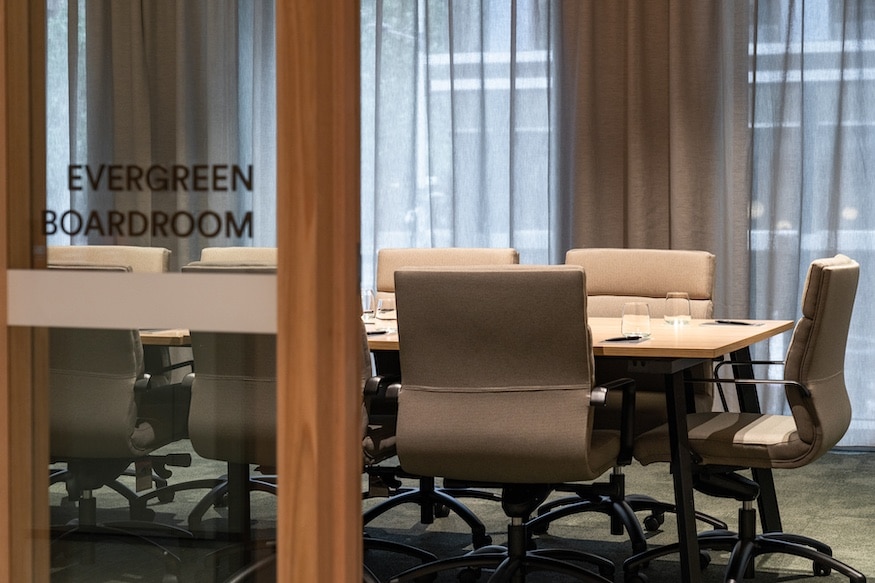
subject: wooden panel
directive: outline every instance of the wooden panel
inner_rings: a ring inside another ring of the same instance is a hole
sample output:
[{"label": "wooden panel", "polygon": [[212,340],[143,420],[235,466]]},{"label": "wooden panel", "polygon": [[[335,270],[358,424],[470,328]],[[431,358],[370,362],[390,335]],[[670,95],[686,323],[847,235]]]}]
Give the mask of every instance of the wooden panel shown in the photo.
[{"label": "wooden panel", "polygon": [[45,97],[44,40],[45,20],[44,3],[21,0],[11,0],[0,5],[1,64],[0,85],[3,89],[2,128],[0,188],[5,216],[2,240],[2,334],[3,338],[0,419],[3,428],[0,478],[8,488],[0,504],[0,537],[0,581],[49,581],[48,536],[48,507],[46,503],[48,448],[45,351],[45,332],[21,328],[9,329],[6,324],[6,268],[28,268],[40,263],[44,244],[37,225],[38,211],[45,205]]},{"label": "wooden panel", "polygon": [[277,3],[278,182],[277,211],[279,226],[278,319],[279,380],[278,387],[280,496],[279,500],[278,581],[361,581],[361,518],[360,495],[361,456],[358,309],[359,170],[359,4],[345,0],[308,0]]}]

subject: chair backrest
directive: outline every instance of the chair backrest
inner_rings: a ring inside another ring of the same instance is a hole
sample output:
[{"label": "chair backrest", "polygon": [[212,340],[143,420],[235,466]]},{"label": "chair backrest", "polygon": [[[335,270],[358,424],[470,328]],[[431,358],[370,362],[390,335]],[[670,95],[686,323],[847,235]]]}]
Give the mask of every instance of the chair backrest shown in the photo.
[{"label": "chair backrest", "polygon": [[134,272],[147,272],[158,273],[168,271],[171,251],[165,248],[116,245],[80,245],[75,246],[49,246],[47,252],[47,261],[50,266],[59,267],[104,266],[120,266],[125,267]]},{"label": "chair backrest", "polygon": [[811,398],[804,398],[793,387],[786,390],[800,438],[813,446],[807,457],[814,459],[832,448],[845,434],[851,420],[851,407],[845,384],[844,363],[847,340],[859,276],[859,263],[843,255],[812,261],[807,274],[801,302],[802,315],[795,327],[787,352],[785,366],[785,379],[803,383],[811,393]]},{"label": "chair backrest", "polygon": [[509,248],[386,248],[378,250],[376,282],[377,298],[390,297],[395,293],[395,284],[394,275],[397,270],[404,267],[422,267],[497,265],[519,264],[519,254],[515,249]]},{"label": "chair backrest", "polygon": [[[193,448],[202,457],[238,463],[250,463],[271,466],[276,465],[276,336],[271,334],[229,333],[191,330],[191,339],[195,368],[188,425],[189,435]],[[184,266],[181,271],[191,273],[221,272],[276,273],[276,253],[262,248],[230,248],[226,254],[217,248],[209,251],[205,248],[200,261]],[[229,309],[245,309],[245,306],[229,306]]]},{"label": "chair backrest", "polygon": [[649,303],[652,317],[661,319],[664,314],[666,293],[674,291],[689,293],[692,318],[711,318],[713,314],[713,298],[715,282],[715,255],[704,251],[681,250],[599,248],[572,249],[567,252],[565,263],[569,265],[580,265],[586,270],[589,299],[589,317],[621,317],[624,302],[643,301]]},{"label": "chair backrest", "polygon": [[161,420],[150,420],[139,423],[135,384],[144,374],[143,351],[138,332],[134,330],[115,330],[50,328],[49,333],[49,369],[51,454],[53,458],[65,459],[80,458],[132,458],[147,454],[160,444],[155,432],[163,433],[158,426]]},{"label": "chair backrest", "polygon": [[467,268],[400,269],[396,274],[402,381],[398,414],[397,447],[402,468],[415,474],[514,483],[546,483],[593,479],[614,462],[607,446],[595,456],[589,451],[592,422],[590,404],[593,364],[590,334],[586,317],[585,273],[582,269],[564,266],[499,266]]},{"label": "chair backrest", "polygon": [[209,247],[202,249],[201,254],[200,261],[211,263],[231,264],[238,265],[259,265],[264,264],[273,266],[277,265],[277,247]]}]

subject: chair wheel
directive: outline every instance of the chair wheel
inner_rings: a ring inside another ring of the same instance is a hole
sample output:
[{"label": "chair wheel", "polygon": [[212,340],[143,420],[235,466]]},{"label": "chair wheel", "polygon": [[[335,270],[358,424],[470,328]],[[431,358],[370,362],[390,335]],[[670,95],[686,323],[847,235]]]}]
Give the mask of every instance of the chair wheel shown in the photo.
[{"label": "chair wheel", "polygon": [[544,523],[529,527],[529,531],[531,535],[542,535],[547,534],[549,526],[548,521]]},{"label": "chair wheel", "polygon": [[490,545],[492,544],[492,537],[486,533],[482,535],[474,535],[473,537],[472,544],[475,549]]},{"label": "chair wheel", "polygon": [[465,568],[458,572],[457,578],[460,583],[475,583],[480,580],[481,574],[481,568]]},{"label": "chair wheel", "polygon": [[654,532],[660,529],[665,519],[664,513],[654,513],[644,518],[643,525],[648,532]]},{"label": "chair wheel", "polygon": [[831,573],[831,567],[815,561],[813,564],[813,572],[815,576],[829,576]]},{"label": "chair wheel", "polygon": [[176,493],[172,490],[163,490],[158,492],[157,499],[162,503],[168,503],[173,502]]},{"label": "chair wheel", "polygon": [[439,503],[435,503],[433,509],[434,516],[438,518],[445,518],[449,516],[450,512],[449,507],[443,504]]},{"label": "chair wheel", "polygon": [[711,557],[709,553],[705,551],[699,551],[699,565],[701,570],[705,570],[709,566],[711,562]]}]

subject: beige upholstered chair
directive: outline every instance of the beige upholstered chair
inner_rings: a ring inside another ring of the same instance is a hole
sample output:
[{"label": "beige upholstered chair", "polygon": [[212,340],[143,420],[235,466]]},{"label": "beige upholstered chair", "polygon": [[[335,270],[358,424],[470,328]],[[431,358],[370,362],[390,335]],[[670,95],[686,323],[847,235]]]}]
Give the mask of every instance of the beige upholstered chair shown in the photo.
[{"label": "beige upholstered chair", "polygon": [[[67,470],[52,481],[65,480],[71,499],[80,500],[80,514],[86,505],[95,505],[89,492],[107,484],[133,502],[137,497],[134,492],[126,491],[114,481],[136,460],[146,460],[154,450],[184,437],[185,427],[184,416],[188,406],[188,394],[178,386],[151,387],[149,376],[144,373],[142,345],[137,330],[110,330],[54,328],[49,330],[50,444],[51,460],[67,462]],[[156,462],[163,463],[163,458],[156,458]]]},{"label": "beige upholstered chair", "polygon": [[[388,500],[367,510],[362,520],[367,524],[390,509],[405,503],[414,503],[420,506],[422,523],[432,523],[435,516],[445,516],[451,511],[461,517],[471,528],[473,544],[477,547],[490,543],[491,539],[486,533],[486,528],[473,512],[457,499],[464,497],[496,499],[491,492],[469,488],[461,483],[450,484],[444,483],[443,487],[436,487],[434,476],[420,477],[418,489],[400,489],[399,475],[397,468],[382,466],[372,463],[367,466],[369,477],[369,487],[366,497],[391,496]],[[379,250],[377,264],[377,299],[394,297],[395,287],[395,273],[398,269],[409,267],[502,265],[518,264],[519,253],[513,248],[454,248],[386,248]],[[365,455],[385,460],[394,454],[394,411],[383,402],[370,412],[380,417],[371,425],[382,429],[379,433],[373,430],[365,445]],[[373,378],[366,387],[366,397],[392,386],[392,379]],[[381,361],[377,360],[377,373],[383,375]],[[401,477],[416,478],[404,473]]]},{"label": "beige upholstered chair", "polygon": [[[614,572],[610,561],[579,551],[530,550],[524,521],[549,493],[552,484],[595,479],[612,468],[623,454],[619,430],[593,431],[593,408],[602,403],[605,389],[593,384],[591,337],[587,323],[585,275],[582,269],[570,267],[499,266],[462,268],[402,269],[395,273],[403,382],[399,397],[397,448],[402,467],[411,473],[502,485],[502,507],[510,520],[507,548],[486,546],[457,559],[446,559],[405,572],[391,581],[409,581],[428,574],[454,568],[495,568],[495,581],[521,580],[528,569],[546,569],[586,581],[605,581]],[[577,565],[577,561],[595,563],[602,576]]]},{"label": "beige upholstered chair", "polygon": [[[191,382],[191,406],[188,421],[189,438],[196,453],[202,457],[227,462],[227,474],[214,480],[199,480],[188,487],[213,487],[210,493],[203,497],[189,514],[189,529],[200,531],[204,514],[214,504],[222,502],[227,506],[227,529],[231,537],[242,544],[229,546],[224,554],[237,558],[236,566],[232,565],[232,581],[250,571],[271,568],[272,551],[252,536],[250,494],[254,491],[277,493],[275,476],[277,423],[276,414],[276,336],[271,334],[236,333],[190,330],[195,367]],[[183,273],[218,273],[271,274],[276,272],[276,250],[264,248],[209,248],[202,251],[201,260],[182,266]],[[256,561],[258,550],[270,552]],[[238,558],[234,553],[235,546],[243,551]],[[229,305],[229,309],[243,309]]]},{"label": "beige upholstered chair", "polygon": [[47,252],[47,261],[50,266],[63,267],[101,266],[122,266],[133,272],[149,272],[156,273],[165,272],[169,269],[170,250],[164,248],[115,245],[79,245],[75,246],[49,246]]},{"label": "beige upholstered chair", "polygon": [[[692,318],[710,318],[713,314],[713,296],[715,281],[715,256],[703,251],[605,248],[571,249],[566,253],[566,264],[584,267],[587,275],[588,317],[620,317],[625,302],[645,302],[650,306],[652,318],[663,320],[666,294],[672,291],[688,292]],[[627,532],[634,552],[642,552],[647,546],[642,526],[634,512],[649,511],[642,524],[649,530],[657,530],[664,521],[665,512],[674,512],[674,505],[640,494],[626,494],[622,468],[617,467],[611,478],[612,487],[608,492],[595,490],[587,485],[564,485],[559,489],[575,491],[576,496],[556,499],[542,506],[530,526],[534,533],[543,534],[553,520],[576,513],[590,511],[602,512],[611,517],[611,532],[618,535]],[[635,432],[641,432],[667,421],[663,378],[659,376],[629,373],[626,362],[601,359],[596,362],[596,381],[630,375],[636,382]],[[618,405],[609,401],[607,407],[597,412],[595,423],[598,428],[618,427]],[[711,385],[701,384],[694,387],[697,410],[711,411],[713,398]],[[725,528],[724,522],[699,512],[696,518],[714,527]],[[709,365],[703,365],[696,369],[699,377],[710,373]]]},{"label": "beige upholstered chair", "polygon": [[[234,500],[229,505],[229,521],[232,529],[246,529],[248,524],[248,492],[252,490],[276,492],[272,478],[250,477],[249,465],[257,465],[271,475],[276,462],[276,337],[270,334],[232,333],[192,330],[191,337],[195,366],[188,426],[190,440],[195,451],[202,457],[228,462],[228,480],[217,485],[213,493],[202,500],[189,517],[189,525],[194,531],[199,527],[202,514],[212,503],[226,494]],[[231,248],[204,248],[200,260],[182,267],[183,273],[236,273],[267,274],[276,273],[276,250],[272,248]]]},{"label": "beige upholstered chair", "polygon": [[[164,248],[123,245],[75,245],[71,246],[49,246],[47,250],[47,264],[53,268],[83,268],[92,269],[98,267],[109,268],[120,267],[128,271],[139,273],[162,273],[168,271],[171,253],[169,249]],[[172,371],[177,368],[184,368],[190,364],[186,356],[174,355],[168,347],[154,347],[148,347],[145,353],[145,369],[152,376],[151,385],[166,384],[174,380]]]},{"label": "beige upholstered chair", "polygon": [[395,291],[395,282],[394,275],[397,270],[404,267],[447,266],[464,266],[510,264],[519,264],[519,253],[513,248],[471,248],[451,247],[449,248],[386,248],[378,250],[376,284],[377,299],[384,297],[391,297]]},{"label": "beige upholstered chair", "polygon": [[201,252],[200,262],[208,264],[232,264],[245,266],[248,265],[258,265],[277,266],[277,247],[206,247]]},{"label": "beige upholstered chair", "polygon": [[[81,531],[91,543],[97,535],[117,537],[127,531],[152,544],[150,548],[156,550],[168,569],[164,581],[175,581],[180,559],[142,532],[150,531],[161,535],[188,538],[191,534],[177,527],[148,522],[103,524],[98,518],[96,490],[107,486],[127,499],[132,520],[151,519],[153,513],[145,511],[144,498],[117,478],[130,473],[129,468],[134,463],[159,485],[165,485],[170,473],[165,466],[172,465],[188,466],[191,461],[189,454],[154,455],[155,450],[185,437],[185,420],[188,409],[188,392],[184,387],[162,383],[154,386],[144,368],[143,349],[138,330],[120,330],[53,328],[49,330],[50,459],[53,464],[63,463],[64,467],[50,472],[50,483],[65,483],[68,499],[78,503],[78,520],[75,527],[61,529],[55,541],[71,540]],[[127,272],[127,267],[100,266],[93,269]],[[75,269],[92,269],[85,265]]]},{"label": "beige upholstered chair", "polygon": [[[809,267],[801,302],[801,317],[796,324],[786,355],[783,380],[735,381],[756,386],[784,385],[790,415],[729,412],[698,412],[688,416],[690,446],[695,460],[694,486],[706,494],[742,500],[739,516],[739,533],[720,530],[702,532],[699,538],[700,549],[732,549],[725,581],[739,581],[746,576],[753,577],[753,558],[761,554],[784,553],[812,559],[815,574],[825,574],[834,569],[857,582],[866,581],[860,573],[833,558],[827,545],[803,536],[772,532],[756,535],[755,501],[759,491],[757,484],[735,472],[744,468],[798,468],[813,462],[838,443],[850,424],[851,407],[844,381],[845,348],[859,276],[859,265],[847,257],[839,255],[832,258],[816,260]],[[670,461],[668,427],[662,425],[636,438],[635,457],[643,464]],[[628,559],[625,566],[631,581],[641,567],[654,558],[673,552],[677,545],[667,545]]]},{"label": "beige upholstered chair", "polygon": [[[680,250],[593,248],[589,249],[571,249],[566,254],[565,264],[582,266],[586,270],[589,299],[588,312],[589,317],[620,317],[625,302],[646,302],[650,307],[652,318],[660,322],[664,317],[666,293],[674,291],[687,292],[690,298],[692,318],[704,319],[713,317],[713,298],[715,282],[715,255],[704,251]],[[637,418],[636,431],[643,432],[666,421],[665,401],[662,378],[639,378],[636,399]],[[695,396],[697,410],[708,411],[712,409],[713,395],[711,386],[704,385],[697,388]],[[597,379],[603,368],[609,379],[619,371],[608,362],[598,362],[596,369]],[[607,418],[608,425],[616,425],[616,420]],[[597,424],[601,425],[604,415],[598,415]],[[608,412],[617,410],[609,404]]]}]

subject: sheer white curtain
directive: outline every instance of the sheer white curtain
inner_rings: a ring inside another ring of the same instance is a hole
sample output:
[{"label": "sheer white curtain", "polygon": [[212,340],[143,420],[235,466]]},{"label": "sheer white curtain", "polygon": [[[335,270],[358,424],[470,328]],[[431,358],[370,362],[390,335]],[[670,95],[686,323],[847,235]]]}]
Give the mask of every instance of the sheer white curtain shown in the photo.
[{"label": "sheer white curtain", "polygon": [[[861,276],[848,345],[845,371],[853,407],[852,425],[840,446],[875,446],[875,382],[871,371],[875,356],[875,341],[870,329],[875,316],[875,206],[873,191],[875,176],[875,3],[868,0],[825,1],[821,0],[784,0],[780,2],[752,2],[751,59],[750,76],[753,130],[750,235],[752,316],[764,318],[796,318],[807,265],[815,258],[844,253],[861,263]],[[785,338],[772,343],[767,358],[783,358]],[[765,401],[769,409],[777,409],[782,401],[777,395]]]},{"label": "sheer white curtain", "polygon": [[556,220],[556,58],[554,44],[558,2],[547,0],[484,0],[479,2],[443,0],[362,0],[362,284],[373,287],[375,252],[382,247],[516,247],[525,263],[547,263],[559,258],[553,225]]},{"label": "sheer white curtain", "polygon": [[[230,245],[274,245],[276,240],[275,56],[273,0],[175,1],[48,0],[47,8],[47,153],[47,208],[59,218],[48,238],[49,244],[129,244],[169,247],[173,252],[174,267],[198,258],[201,247]],[[252,186],[207,183],[207,188],[196,188],[192,180],[167,188],[141,181],[133,188],[124,180],[120,188],[110,188],[106,181],[91,187],[84,167],[89,167],[96,173],[108,166],[147,168],[239,166],[251,180]],[[84,217],[96,210],[92,229],[62,228],[60,214],[72,210]],[[152,229],[155,213],[180,217],[179,229]],[[69,166],[81,165],[82,189],[70,189]],[[251,212],[251,229],[227,229],[227,212],[241,225]],[[209,212],[201,228],[187,234],[189,215],[196,220]],[[124,213],[125,222],[109,230],[110,211]],[[131,211],[138,213],[136,225],[127,221]],[[151,227],[141,233],[143,220]],[[224,220],[219,230],[216,216]]]}]

